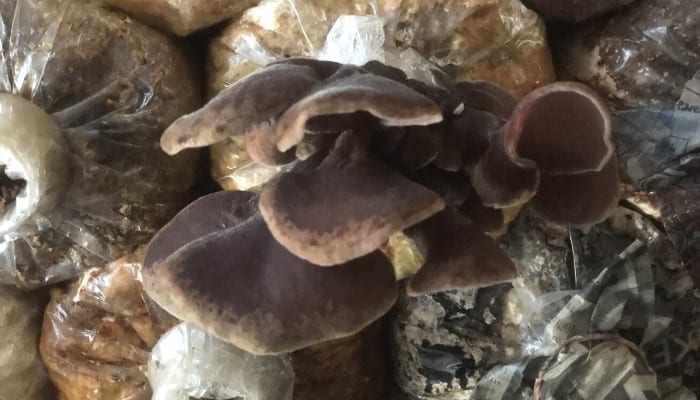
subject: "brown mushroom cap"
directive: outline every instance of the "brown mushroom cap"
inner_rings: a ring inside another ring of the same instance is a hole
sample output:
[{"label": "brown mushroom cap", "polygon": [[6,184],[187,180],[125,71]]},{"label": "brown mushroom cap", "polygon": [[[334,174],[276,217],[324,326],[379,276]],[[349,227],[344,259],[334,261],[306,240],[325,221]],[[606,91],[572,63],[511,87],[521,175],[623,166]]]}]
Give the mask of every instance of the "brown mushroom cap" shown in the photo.
[{"label": "brown mushroom cap", "polygon": [[195,112],[181,117],[169,126],[161,138],[161,147],[169,154],[175,154],[187,148],[202,147],[210,145],[234,135],[242,135],[252,131],[265,124],[270,125],[288,108],[320,81],[316,72],[309,66],[286,63],[268,66],[242,79],[221,92],[202,108]]},{"label": "brown mushroom cap", "polygon": [[412,228],[409,233],[417,230],[427,241],[427,256],[424,265],[409,282],[406,292],[411,296],[415,296],[449,290],[454,290],[486,286],[509,281],[517,277],[517,269],[511,260],[495,241],[487,236],[458,211],[450,208],[441,212]]},{"label": "brown mushroom cap", "polygon": [[400,145],[400,154],[401,164],[409,170],[414,171],[424,168],[437,159],[440,149],[442,140],[441,127],[437,126],[420,126],[416,127],[407,127]]},{"label": "brown mushroom cap", "polygon": [[442,113],[436,104],[428,98],[397,82],[383,77],[359,71],[344,70],[342,77],[334,76],[295,104],[284,113],[277,122],[276,131],[277,148],[281,151],[286,151],[297,144],[304,138],[306,122],[315,117],[337,114],[350,114],[364,111],[381,120],[385,126],[428,125],[442,121]]},{"label": "brown mushroom cap", "polygon": [[482,200],[488,207],[503,208],[523,204],[530,200],[534,195],[539,186],[540,175],[536,165],[533,161],[520,158],[512,160],[506,150],[505,135],[497,134],[472,171],[471,176],[472,184]]},{"label": "brown mushroom cap", "polygon": [[535,212],[549,221],[568,226],[583,226],[603,221],[617,205],[621,191],[618,174],[617,157],[613,156],[600,171],[569,175],[542,175],[540,186],[532,201]]},{"label": "brown mushroom cap", "polygon": [[557,82],[538,89],[530,93],[519,102],[509,120],[509,128],[504,130],[506,150],[511,159],[523,158],[535,161],[542,174],[572,174],[586,172],[600,171],[614,153],[614,148],[611,138],[611,123],[608,109],[603,100],[587,86],[572,82]]},{"label": "brown mushroom cap", "polygon": [[444,208],[444,202],[439,195],[424,187],[413,182],[379,161],[374,160],[361,150],[349,150],[343,143],[354,140],[349,138],[353,133],[349,133],[338,138],[339,146],[315,169],[293,171],[282,175],[268,184],[262,191],[259,204],[261,212],[274,237],[292,253],[317,265],[328,266],[336,265],[372,252],[385,243],[391,234],[404,229],[425,219]]},{"label": "brown mushroom cap", "polygon": [[558,82],[538,89],[529,94],[518,103],[509,121],[493,139],[489,147],[480,159],[472,174],[473,185],[486,205],[501,208],[522,204],[533,197],[540,184],[540,175],[570,175],[600,171],[614,155],[614,148],[612,144],[609,113],[603,102],[592,90],[581,84],[569,82]]},{"label": "brown mushroom cap", "polygon": [[393,269],[389,261],[378,251],[333,268],[320,268],[294,256],[275,240],[260,217],[253,217],[240,225],[222,230],[189,243],[165,259],[146,268],[143,274],[144,286],[147,292],[159,305],[178,318],[197,324],[218,337],[254,354],[276,354],[290,352],[319,342],[351,335],[358,332],[387,312],[396,301],[397,289]]},{"label": "brown mushroom cap", "polygon": [[237,192],[223,191],[207,195],[196,200],[182,210],[154,236],[149,245],[144,260],[144,268],[148,268],[158,262],[163,260],[182,247],[195,240],[228,228],[234,227],[242,223],[258,213],[257,208],[257,196],[251,192]]},{"label": "brown mushroom cap", "polygon": [[509,119],[518,102],[504,89],[491,83],[483,81],[469,81],[467,82],[460,82],[455,85],[455,91],[461,99],[466,109],[470,109],[487,112],[503,120]]}]

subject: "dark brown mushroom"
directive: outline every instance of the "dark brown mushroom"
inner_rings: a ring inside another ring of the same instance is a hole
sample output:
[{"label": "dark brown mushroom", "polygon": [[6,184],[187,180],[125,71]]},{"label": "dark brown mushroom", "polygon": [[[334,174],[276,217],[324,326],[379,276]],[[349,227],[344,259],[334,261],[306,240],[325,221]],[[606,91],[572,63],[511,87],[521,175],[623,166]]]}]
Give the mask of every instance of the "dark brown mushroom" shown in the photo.
[{"label": "dark brown mushroom", "polygon": [[462,160],[463,166],[470,167],[474,166],[489,146],[490,136],[501,128],[503,124],[497,117],[488,112],[469,108],[464,110],[459,115],[452,118],[445,124],[445,136],[443,142],[445,147],[458,151]]},{"label": "dark brown mushroom", "polygon": [[176,251],[190,242],[222,230],[238,226],[258,213],[257,208],[257,196],[251,192],[227,192],[223,191],[211,194],[197,199],[181,211],[153,237],[149,245],[144,261],[144,267],[148,268],[158,262],[162,261]]},{"label": "dark brown mushroom", "polygon": [[285,151],[296,145],[303,139],[307,122],[314,117],[337,114],[342,115],[364,111],[379,119],[386,126],[428,125],[442,121],[442,113],[436,104],[426,97],[395,81],[368,73],[356,72],[341,78],[329,80],[289,108],[278,120],[276,128],[276,138],[277,146],[280,151]]},{"label": "dark brown mushroom", "polygon": [[508,153],[504,134],[500,133],[494,136],[493,140],[472,171],[471,176],[472,184],[486,206],[502,208],[527,203],[534,195],[539,185],[539,172],[536,165],[533,161],[517,157],[514,161]]},{"label": "dark brown mushroom", "polygon": [[407,292],[411,297],[443,291],[487,286],[512,280],[517,277],[517,269],[506,253],[498,245],[495,241],[487,236],[458,211],[448,208],[410,229],[409,233],[418,231],[427,241],[427,256],[424,265],[408,283]]},{"label": "dark brown mushroom", "polygon": [[166,130],[161,138],[161,148],[170,155],[175,154],[187,148],[202,147],[210,145],[235,135],[244,135],[265,125],[271,125],[288,108],[303,96],[321,80],[312,67],[287,63],[271,65],[242,79],[221,92],[202,108],[177,120]]},{"label": "dark brown mushroom", "polygon": [[490,234],[495,233],[501,233],[504,229],[507,223],[504,213],[504,209],[498,209],[486,206],[476,192],[472,191],[465,201],[457,208],[476,225],[482,232],[486,232]]},{"label": "dark brown mushroom", "polygon": [[[183,211],[163,230],[149,247],[143,274],[144,286],[149,296],[170,313],[183,320],[197,324],[218,337],[254,354],[276,354],[290,352],[312,344],[357,333],[387,312],[397,299],[397,287],[391,263],[378,251],[332,268],[321,268],[294,256],[276,241],[259,215],[248,215],[252,195],[244,192],[221,192],[201,199]],[[227,216],[231,209],[236,217],[229,219],[210,218],[210,214]],[[362,296],[357,296],[358,288],[362,288]],[[197,238],[192,237],[199,233],[205,234]],[[191,223],[199,225],[193,229]]]},{"label": "dark brown mushroom", "polygon": [[437,159],[442,142],[441,127],[435,126],[407,127],[400,145],[400,154],[401,164],[410,171],[414,171],[424,168]]},{"label": "dark brown mushroom", "polygon": [[470,109],[489,113],[496,117],[505,121],[509,119],[518,102],[504,89],[491,83],[483,81],[470,81],[468,82],[460,82],[455,85],[454,90],[462,101],[466,109]]},{"label": "dark brown mushroom", "polygon": [[448,206],[458,207],[470,197],[474,195],[469,181],[469,177],[463,172],[455,172],[447,171],[431,166],[414,172],[410,174],[410,178],[414,181],[432,190],[440,195]]},{"label": "dark brown mushroom", "polygon": [[[612,182],[617,180],[617,171],[609,166],[615,154],[610,136],[611,132],[609,113],[602,100],[590,89],[580,84],[568,82],[558,82],[533,91],[519,102],[508,122],[493,140],[485,154],[480,159],[472,174],[473,185],[486,205],[501,208],[523,204],[532,198],[538,190],[542,192],[537,203],[553,207],[552,202],[544,200],[554,193],[554,189],[545,186],[551,183],[561,188],[568,180],[571,192],[587,190],[582,186],[576,190],[574,176],[584,175],[582,182],[587,182],[594,175],[608,186],[598,194],[607,198],[580,205],[591,210],[573,209],[571,218],[557,217],[556,221],[569,224],[566,220],[580,221],[585,214],[598,221],[602,204],[611,204],[617,200],[618,191],[612,189]],[[561,208],[563,213],[567,205],[562,198]],[[609,174],[603,178],[595,172]],[[541,206],[535,206],[546,215]],[[554,210],[548,214],[554,217]]]},{"label": "dark brown mushroom", "polygon": [[532,200],[532,204],[536,213],[545,219],[558,224],[569,226],[583,226],[600,222],[607,218],[617,205],[621,191],[618,174],[617,157],[613,156],[603,168],[599,171],[570,175],[541,175],[540,187]]},{"label": "dark brown mushroom", "polygon": [[280,175],[263,189],[260,199],[260,210],[274,237],[292,253],[317,265],[328,266],[336,265],[372,252],[385,243],[391,234],[404,229],[425,219],[444,208],[444,202],[439,195],[413,182],[383,163],[370,158],[362,148],[368,145],[366,134],[360,145],[349,143],[357,139],[352,131],[339,138],[337,148],[315,169],[294,171]]}]

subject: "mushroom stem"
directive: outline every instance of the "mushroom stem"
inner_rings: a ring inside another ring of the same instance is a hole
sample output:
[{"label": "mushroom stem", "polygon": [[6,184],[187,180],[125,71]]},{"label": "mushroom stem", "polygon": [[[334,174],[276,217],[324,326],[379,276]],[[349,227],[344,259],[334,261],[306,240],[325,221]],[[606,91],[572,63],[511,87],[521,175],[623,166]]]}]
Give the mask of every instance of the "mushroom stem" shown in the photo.
[{"label": "mushroom stem", "polygon": [[24,98],[9,94],[0,94],[0,236],[15,230],[34,215],[44,213],[54,207],[67,186],[69,179],[69,164],[67,146],[61,135],[61,130],[54,120],[43,110]]}]

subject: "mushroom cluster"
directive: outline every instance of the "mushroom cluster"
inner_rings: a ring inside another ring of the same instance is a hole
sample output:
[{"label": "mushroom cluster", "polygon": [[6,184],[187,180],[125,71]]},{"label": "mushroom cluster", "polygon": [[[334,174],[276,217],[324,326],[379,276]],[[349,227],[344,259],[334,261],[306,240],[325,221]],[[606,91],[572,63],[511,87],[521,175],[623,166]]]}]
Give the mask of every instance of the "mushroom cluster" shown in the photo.
[{"label": "mushroom cluster", "polygon": [[528,200],[545,219],[569,225],[591,224],[603,218],[618,201],[618,180],[608,112],[593,91],[574,83],[556,83],[539,89],[517,102],[501,88],[482,82],[444,83],[440,88],[407,78],[401,71],[373,61],[361,67],[306,59],[290,59],[269,65],[226,89],[200,110],[177,120],[164,133],[160,146],[171,155],[187,148],[207,146],[235,135],[245,135],[249,155],[258,163],[270,165],[293,164],[262,187],[261,194],[228,190],[203,197],[188,206],[155,236],[147,251],[143,274],[145,290],[160,306],[182,320],[196,323],[215,335],[253,354],[274,354],[290,352],[316,343],[355,334],[386,313],[396,303],[399,287],[391,261],[381,250],[393,234],[404,232],[423,254],[423,265],[406,283],[409,296],[507,282],[517,276],[516,266],[488,233],[499,232]]}]

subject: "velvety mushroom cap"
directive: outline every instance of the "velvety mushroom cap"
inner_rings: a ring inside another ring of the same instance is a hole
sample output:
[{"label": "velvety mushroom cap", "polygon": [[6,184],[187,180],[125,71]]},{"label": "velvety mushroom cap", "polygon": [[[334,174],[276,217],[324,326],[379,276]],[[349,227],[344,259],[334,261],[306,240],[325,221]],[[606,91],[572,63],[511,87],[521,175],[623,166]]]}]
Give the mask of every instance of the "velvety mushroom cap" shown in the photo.
[{"label": "velvety mushroom cap", "polygon": [[372,159],[361,151],[353,151],[336,147],[333,153],[316,169],[294,171],[281,175],[262,190],[260,201],[260,210],[274,237],[292,253],[317,265],[332,266],[372,252],[385,243],[391,234],[418,223],[444,208],[444,202],[439,195],[426,188],[411,181],[381,162]]},{"label": "velvety mushroom cap", "polygon": [[503,120],[509,119],[518,102],[504,89],[491,83],[483,81],[470,81],[468,82],[460,82],[455,85],[455,91],[463,102],[466,109],[470,109],[487,112]]},{"label": "velvety mushroom cap", "polygon": [[441,145],[441,128],[437,126],[421,126],[419,127],[411,127],[407,128],[400,145],[400,154],[401,164],[409,170],[414,171],[424,168],[437,159]]},{"label": "velvety mushroom cap", "polygon": [[419,232],[427,241],[427,256],[424,265],[409,282],[406,293],[415,296],[449,290],[454,290],[486,286],[509,281],[517,277],[517,269],[511,260],[495,241],[487,236],[459,212],[453,209],[446,209],[414,227],[408,232]]},{"label": "velvety mushroom cap", "polygon": [[537,214],[552,222],[567,226],[583,226],[604,221],[618,204],[621,189],[618,174],[617,157],[613,156],[600,171],[569,175],[542,175],[539,189],[532,200],[532,204]]},{"label": "velvety mushroom cap", "polygon": [[508,207],[524,203],[532,198],[538,188],[541,175],[570,175],[600,171],[615,154],[612,143],[609,113],[602,100],[590,89],[580,84],[568,82],[558,82],[538,89],[529,94],[518,103],[509,121],[494,138],[472,172],[472,180],[475,188],[486,205],[499,208]]},{"label": "velvety mushroom cap", "polygon": [[598,171],[606,164],[614,152],[611,136],[611,126],[609,112],[602,99],[589,88],[581,84],[570,82],[558,82],[535,90],[522,99],[514,111],[504,132],[506,151],[512,160],[523,158],[534,161],[542,174],[569,174]]},{"label": "velvety mushroom cap", "polygon": [[202,147],[216,143],[234,135],[242,135],[255,130],[263,124],[270,125],[288,108],[320,81],[319,77],[312,67],[287,63],[268,66],[242,79],[221,92],[202,108],[175,121],[165,132],[161,138],[161,146],[165,152],[172,155],[187,148]]},{"label": "velvety mushroom cap", "polygon": [[395,81],[376,75],[355,71],[343,77],[338,77],[329,80],[289,108],[280,118],[276,127],[276,138],[277,146],[280,151],[286,151],[300,142],[304,137],[307,121],[315,117],[337,114],[341,115],[361,112],[365,112],[381,120],[385,126],[428,125],[442,121],[442,114],[438,106],[430,99]]},{"label": "velvety mushroom cap", "polygon": [[461,114],[450,119],[446,124],[443,144],[447,149],[459,151],[463,166],[472,167],[477,163],[482,155],[488,148],[491,134],[498,131],[502,127],[503,123],[491,113],[483,111],[467,108]]},{"label": "velvety mushroom cap", "polygon": [[501,133],[496,135],[486,151],[481,157],[471,173],[471,183],[486,206],[498,208],[503,208],[525,203],[533,197],[539,185],[540,175],[536,165],[532,160],[519,158],[513,161],[507,152],[504,142],[505,136]]},{"label": "velvety mushroom cap", "polygon": [[182,210],[154,236],[149,244],[144,261],[144,268],[148,268],[163,260],[182,247],[193,241],[219,231],[237,226],[257,214],[257,196],[251,192],[233,192],[223,191],[210,194],[194,201]]},{"label": "velvety mushroom cap", "polygon": [[[171,314],[183,320],[197,324],[218,337],[254,354],[276,354],[289,352],[320,342],[350,335],[360,331],[388,311],[397,299],[397,288],[393,268],[387,258],[377,251],[333,268],[320,268],[291,254],[273,238],[265,223],[259,215],[253,215],[232,226],[226,221],[216,230],[181,245],[185,238],[214,228],[217,224],[206,223],[193,230],[188,226],[198,216],[206,218],[206,209],[212,210],[228,202],[228,207],[237,210],[239,204],[248,203],[252,195],[240,192],[223,192],[214,198],[206,197],[174,219],[149,248],[143,275],[144,287],[149,296]],[[167,251],[176,247],[175,251],[165,256]]]}]

